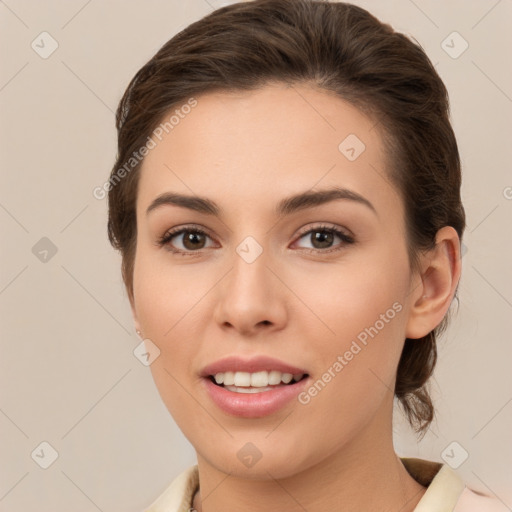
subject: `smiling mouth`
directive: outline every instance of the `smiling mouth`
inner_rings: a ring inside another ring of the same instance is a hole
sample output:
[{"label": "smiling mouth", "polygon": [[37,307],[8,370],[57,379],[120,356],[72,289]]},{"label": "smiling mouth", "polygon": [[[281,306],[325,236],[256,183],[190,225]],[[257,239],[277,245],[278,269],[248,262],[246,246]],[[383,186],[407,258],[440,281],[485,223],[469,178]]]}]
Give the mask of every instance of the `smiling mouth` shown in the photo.
[{"label": "smiling mouth", "polygon": [[279,388],[293,385],[309,376],[307,373],[293,374],[274,370],[270,371],[262,371],[250,373],[248,372],[221,372],[209,376],[210,380],[218,386],[237,393],[258,393],[270,391]]}]

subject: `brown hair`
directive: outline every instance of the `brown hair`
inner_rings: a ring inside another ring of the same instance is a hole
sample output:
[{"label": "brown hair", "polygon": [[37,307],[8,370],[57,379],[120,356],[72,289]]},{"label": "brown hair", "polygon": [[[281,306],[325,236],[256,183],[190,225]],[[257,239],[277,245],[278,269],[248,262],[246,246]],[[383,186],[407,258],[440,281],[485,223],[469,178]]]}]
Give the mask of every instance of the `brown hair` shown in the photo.
[{"label": "brown hair", "polygon": [[[221,8],[185,28],[166,43],[133,77],[117,108],[118,154],[111,175],[108,197],[109,207],[108,234],[110,243],[122,253],[122,276],[129,295],[133,299],[133,272],[137,234],[135,210],[140,161],[120,179],[119,169],[142,147],[166,114],[195,95],[218,90],[227,91],[253,90],[271,82],[308,83],[336,94],[376,120],[387,151],[387,174],[401,194],[405,207],[408,244],[411,268],[417,269],[419,252],[435,247],[436,232],[445,225],[453,226],[461,239],[465,225],[465,216],[460,197],[461,173],[457,144],[449,119],[449,99],[444,84],[421,47],[359,7],[351,4],[308,0],[257,0],[250,2],[242,2]],[[425,432],[433,418],[434,410],[426,385],[437,360],[436,338],[447,326],[448,314],[436,329],[418,341],[406,339],[397,370],[395,393],[410,422],[419,433]]]}]

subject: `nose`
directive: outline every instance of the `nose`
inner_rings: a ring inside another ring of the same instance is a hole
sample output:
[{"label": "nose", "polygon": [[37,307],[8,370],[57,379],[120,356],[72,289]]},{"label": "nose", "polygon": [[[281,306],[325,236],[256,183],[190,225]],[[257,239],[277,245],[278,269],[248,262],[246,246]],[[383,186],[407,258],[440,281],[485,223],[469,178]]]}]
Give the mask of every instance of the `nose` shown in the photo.
[{"label": "nose", "polygon": [[250,263],[238,254],[234,255],[232,269],[219,284],[216,307],[214,313],[214,320],[223,329],[232,330],[245,336],[253,336],[261,332],[267,333],[282,329],[286,324],[288,315],[286,304],[291,301],[286,297],[289,292],[279,277],[279,272],[270,260],[265,251]]}]

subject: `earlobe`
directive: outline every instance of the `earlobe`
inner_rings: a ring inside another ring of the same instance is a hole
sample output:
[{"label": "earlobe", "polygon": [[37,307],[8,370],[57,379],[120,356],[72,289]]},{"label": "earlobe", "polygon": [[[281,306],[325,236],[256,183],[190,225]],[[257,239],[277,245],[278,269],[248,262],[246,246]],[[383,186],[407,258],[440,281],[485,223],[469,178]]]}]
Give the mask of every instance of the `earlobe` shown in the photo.
[{"label": "earlobe", "polygon": [[411,303],[409,319],[406,328],[406,338],[417,339],[425,336],[439,325],[449,308],[456,290],[460,277],[461,269],[460,246],[460,240],[455,229],[450,226],[446,226],[438,231],[436,238],[436,247],[422,256],[421,284],[411,291]]}]

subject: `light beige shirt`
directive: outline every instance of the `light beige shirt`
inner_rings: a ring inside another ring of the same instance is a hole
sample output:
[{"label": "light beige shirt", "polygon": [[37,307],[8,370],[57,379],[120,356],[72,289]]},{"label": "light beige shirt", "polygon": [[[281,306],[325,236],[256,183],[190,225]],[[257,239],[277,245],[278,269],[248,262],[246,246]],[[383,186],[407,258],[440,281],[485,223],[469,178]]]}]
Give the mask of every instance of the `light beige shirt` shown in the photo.
[{"label": "light beige shirt", "polygon": [[[413,458],[401,458],[402,462],[412,477],[422,485],[426,486],[427,490],[413,512],[510,512],[509,508],[496,499],[478,493],[466,487],[462,480],[449,466],[425,460]],[[143,512],[193,512],[192,504],[193,498],[199,487],[198,467],[195,465],[190,467],[175,478],[166,490]]]}]

